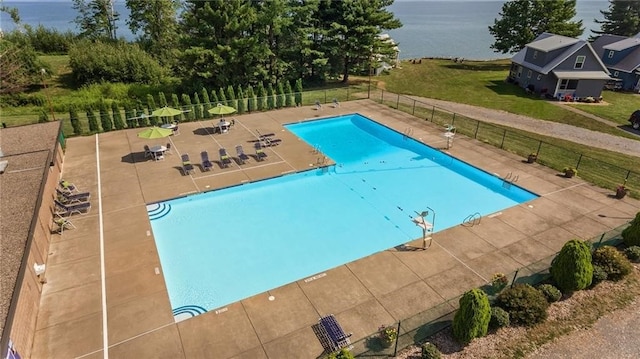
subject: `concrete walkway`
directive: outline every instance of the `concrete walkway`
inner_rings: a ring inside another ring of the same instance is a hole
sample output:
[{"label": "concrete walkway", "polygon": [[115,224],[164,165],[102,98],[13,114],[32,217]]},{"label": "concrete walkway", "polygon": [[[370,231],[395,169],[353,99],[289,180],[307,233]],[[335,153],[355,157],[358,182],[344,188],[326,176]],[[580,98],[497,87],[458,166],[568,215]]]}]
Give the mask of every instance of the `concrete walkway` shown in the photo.
[{"label": "concrete walkway", "polygon": [[[421,245],[420,233],[404,247],[395,247],[372,255],[185,320],[174,317],[146,206],[150,203],[315,168],[323,156],[282,126],[287,123],[357,112],[401,133],[410,128],[414,138],[438,149],[447,144],[441,127],[368,100],[344,102],[337,108],[325,106],[319,110],[303,107],[237,116],[235,128],[225,134],[212,134],[212,121],[180,123],[180,135],[169,138],[174,153],[157,162],[144,157],[143,146],[150,141],[137,138],[138,128],[68,139],[63,177],[92,194],[92,212],[70,218],[77,228],[69,230],[52,240],[33,348],[33,358],[252,358],[317,358],[324,350],[313,330],[320,316],[333,313],[346,331],[353,333],[354,351],[366,350],[367,339],[381,327],[402,321],[402,332],[412,331],[434,318],[434,307],[442,313],[455,309],[457,297],[469,289],[484,285],[495,272],[511,273],[518,270],[522,278],[544,269],[565,242],[573,238],[592,238],[628,222],[640,209],[640,202],[632,198],[614,199],[609,191],[589,184],[576,177],[569,179],[537,163],[527,164],[521,157],[459,135],[447,153],[499,177],[518,176],[518,185],[540,195],[538,199],[486,216],[476,226],[458,226],[435,233],[433,243],[427,251],[411,250]],[[193,174],[183,175],[180,170],[180,153],[190,153],[195,164],[202,149],[216,154],[218,148],[254,142],[258,131],[275,134],[284,141],[276,147],[268,148],[269,160],[204,171],[197,166]],[[447,184],[440,184],[444,190],[456,190]]]}]

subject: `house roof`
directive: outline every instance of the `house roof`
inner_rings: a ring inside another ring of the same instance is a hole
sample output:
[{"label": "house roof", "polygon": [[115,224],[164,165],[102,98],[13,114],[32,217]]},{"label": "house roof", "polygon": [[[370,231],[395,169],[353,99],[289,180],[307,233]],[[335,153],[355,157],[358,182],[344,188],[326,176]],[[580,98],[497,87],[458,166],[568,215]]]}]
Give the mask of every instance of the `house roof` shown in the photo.
[{"label": "house roof", "polygon": [[603,49],[608,50],[620,51],[624,50],[640,45],[640,38],[633,37],[631,38],[626,38],[622,40],[608,44],[608,45],[603,46]]},{"label": "house roof", "polygon": [[0,128],[0,146],[2,150],[2,160],[9,161],[4,173],[0,174],[0,238],[0,288],[0,332],[4,331],[7,322],[9,310],[16,286],[31,227],[31,223],[38,205],[42,185],[46,177],[61,125],[60,121],[16,127]]},{"label": "house roof", "polygon": [[621,71],[625,72],[630,73],[636,70],[640,67],[640,46],[639,46],[626,56],[620,61],[614,65],[610,65],[609,68],[616,71]]},{"label": "house roof", "polygon": [[[543,33],[535,40],[512,57],[512,62],[516,63],[525,67],[546,75],[554,69],[560,64],[586,45],[593,55],[593,57],[600,65],[602,69],[602,73],[608,77],[609,72],[588,42],[586,40],[574,39],[563,36],[547,33]],[[529,48],[546,52],[562,48],[561,43],[566,48],[561,53],[542,67],[526,61],[525,58],[526,53]],[[547,48],[552,50],[540,50],[543,48]],[[531,44],[537,44],[534,48]],[[582,71],[575,71],[579,73]],[[542,44],[544,46],[538,46]]]},{"label": "house roof", "polygon": [[594,40],[591,44],[592,47],[600,59],[603,56],[605,51],[604,46],[626,39],[626,37],[618,35],[603,34]]},{"label": "house roof", "polygon": [[567,79],[572,80],[570,79],[604,80],[610,80],[611,78],[605,73],[601,71],[551,71],[558,79]]}]

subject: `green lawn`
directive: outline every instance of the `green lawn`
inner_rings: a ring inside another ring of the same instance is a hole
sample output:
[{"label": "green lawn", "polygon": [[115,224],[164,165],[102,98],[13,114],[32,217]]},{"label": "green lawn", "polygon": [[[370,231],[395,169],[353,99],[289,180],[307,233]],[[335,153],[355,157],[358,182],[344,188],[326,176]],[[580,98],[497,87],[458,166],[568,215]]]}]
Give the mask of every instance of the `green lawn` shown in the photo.
[{"label": "green lawn", "polygon": [[[423,59],[421,64],[413,64],[404,60],[400,69],[395,69],[389,74],[378,78],[378,82],[383,82],[386,89],[395,93],[401,93],[440,99],[491,108],[586,128],[596,131],[632,138],[638,137],[620,131],[613,127],[562,108],[537,96],[527,95],[523,89],[505,82],[510,64],[510,60],[480,61],[466,61],[462,63],[455,63],[450,60],[436,59]],[[631,94],[604,92],[605,100],[611,100],[612,106],[590,106],[588,112],[600,110],[613,114],[616,110],[619,114],[604,117],[611,119],[615,117],[621,118],[620,114],[628,114],[634,100],[638,103],[638,98]]]},{"label": "green lawn", "polygon": [[633,111],[640,109],[640,95],[638,94],[609,91],[603,91],[602,95],[604,100],[603,104],[585,104],[577,103],[572,105],[581,110],[615,122],[624,125],[629,125],[628,119]]}]

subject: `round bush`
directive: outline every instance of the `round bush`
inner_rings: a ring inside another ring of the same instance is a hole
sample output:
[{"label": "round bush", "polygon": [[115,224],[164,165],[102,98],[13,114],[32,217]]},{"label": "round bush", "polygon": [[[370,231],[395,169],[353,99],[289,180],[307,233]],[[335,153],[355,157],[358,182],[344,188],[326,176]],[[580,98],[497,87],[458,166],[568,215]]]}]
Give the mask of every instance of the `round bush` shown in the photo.
[{"label": "round bush", "polygon": [[591,284],[593,271],[591,253],[589,245],[585,242],[577,239],[567,241],[559,253],[553,260],[550,268],[550,272],[554,280],[560,289],[566,293],[587,288]]},{"label": "round bush", "polygon": [[489,326],[492,329],[497,329],[502,327],[506,327],[510,325],[510,320],[509,313],[502,308],[493,306],[491,309],[491,316]]},{"label": "round bush", "polygon": [[549,304],[542,293],[528,284],[518,284],[501,292],[496,299],[496,305],[502,308],[508,312],[511,323],[519,325],[531,326],[544,321],[547,317],[547,309]]},{"label": "round bush", "polygon": [[421,348],[421,359],[440,359],[441,357],[441,353],[437,347],[433,344],[428,342],[424,344],[423,344]]},{"label": "round bush", "polygon": [[639,262],[640,260],[640,246],[633,246],[626,248],[624,251],[625,256],[631,261],[634,262]]},{"label": "round bush", "polygon": [[559,301],[562,296],[562,294],[560,290],[554,286],[550,284],[542,284],[537,288],[545,297],[549,303],[551,303]]},{"label": "round bush", "polygon": [[606,280],[607,278],[607,273],[601,266],[597,265],[593,265],[593,275],[591,287],[595,286],[599,283]]},{"label": "round bush", "polygon": [[354,359],[355,357],[348,349],[344,348],[340,350],[340,351],[332,353],[328,356],[328,359]]},{"label": "round bush", "polygon": [[631,272],[632,266],[628,259],[620,252],[615,248],[611,246],[603,246],[594,251],[592,257],[593,264],[602,267],[607,274],[607,279],[615,281],[618,281]]},{"label": "round bush", "polygon": [[640,246],[640,212],[638,212],[628,227],[623,230],[621,234],[625,245],[629,247],[634,246]]},{"label": "round bush", "polygon": [[475,338],[487,335],[491,313],[489,301],[487,296],[481,289],[473,289],[463,294],[459,301],[460,308],[456,313],[452,324],[454,337],[459,341],[464,344],[468,343]]}]

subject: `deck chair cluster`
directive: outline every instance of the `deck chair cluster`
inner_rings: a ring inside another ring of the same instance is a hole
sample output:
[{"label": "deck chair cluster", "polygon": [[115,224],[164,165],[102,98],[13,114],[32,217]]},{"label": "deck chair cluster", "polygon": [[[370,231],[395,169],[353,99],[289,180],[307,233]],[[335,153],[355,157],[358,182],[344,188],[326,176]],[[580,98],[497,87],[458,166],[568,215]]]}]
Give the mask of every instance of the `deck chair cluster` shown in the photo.
[{"label": "deck chair cluster", "polygon": [[61,180],[58,187],[56,190],[56,197],[54,201],[54,205],[55,207],[54,212],[58,217],[62,217],[77,214],[85,214],[89,212],[91,208],[90,197],[90,192],[81,192],[76,185],[65,180]]},{"label": "deck chair cluster", "polygon": [[330,314],[319,319],[318,327],[319,331],[319,338],[324,348],[329,352],[335,352],[340,350],[343,348],[349,348],[351,345],[350,338],[353,333],[345,333],[341,326],[337,321],[334,315]]}]

